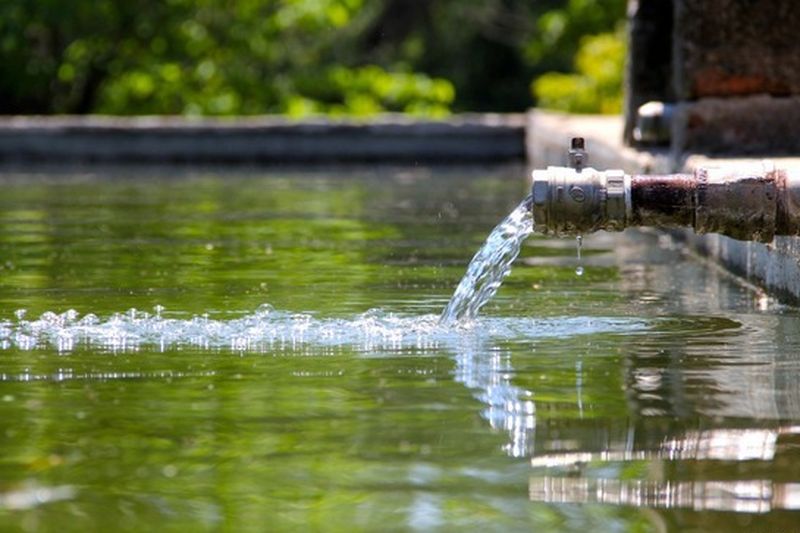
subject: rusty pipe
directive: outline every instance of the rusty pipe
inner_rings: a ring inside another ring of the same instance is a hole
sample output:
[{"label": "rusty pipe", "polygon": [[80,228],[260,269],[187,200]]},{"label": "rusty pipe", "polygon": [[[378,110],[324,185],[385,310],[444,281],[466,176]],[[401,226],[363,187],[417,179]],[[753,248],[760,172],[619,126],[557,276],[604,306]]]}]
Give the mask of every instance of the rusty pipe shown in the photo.
[{"label": "rusty pipe", "polygon": [[630,175],[618,170],[600,171],[583,165],[588,157],[584,154],[578,167],[551,167],[533,172],[532,209],[536,230],[543,233],[564,234],[582,234],[601,230],[618,231],[627,227],[644,226],[670,227],[681,226],[692,227],[696,233],[720,233],[736,239],[769,242],[777,235],[800,235],[800,172],[778,169],[765,162],[761,171],[739,172],[723,169],[697,169],[693,174],[651,175]]}]

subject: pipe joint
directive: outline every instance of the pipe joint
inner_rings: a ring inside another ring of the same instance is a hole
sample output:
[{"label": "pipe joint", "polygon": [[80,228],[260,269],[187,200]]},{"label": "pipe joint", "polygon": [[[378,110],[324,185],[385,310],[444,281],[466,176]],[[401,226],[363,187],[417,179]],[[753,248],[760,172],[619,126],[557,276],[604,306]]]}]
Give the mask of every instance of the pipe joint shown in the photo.
[{"label": "pipe joint", "polygon": [[732,174],[721,169],[698,169],[695,173],[696,185],[695,214],[693,226],[696,233],[718,233],[742,240],[753,240],[761,242],[770,242],[776,233],[777,203],[777,190],[774,172],[746,174]]}]

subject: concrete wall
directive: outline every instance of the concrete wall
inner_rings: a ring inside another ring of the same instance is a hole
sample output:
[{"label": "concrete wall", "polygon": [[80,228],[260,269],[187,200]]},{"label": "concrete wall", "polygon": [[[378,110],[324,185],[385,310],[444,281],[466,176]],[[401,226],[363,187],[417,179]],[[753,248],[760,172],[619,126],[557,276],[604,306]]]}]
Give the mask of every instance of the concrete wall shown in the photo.
[{"label": "concrete wall", "polygon": [[367,121],[327,120],[290,121],[269,117],[226,119],[193,119],[153,117],[22,117],[0,118],[0,162],[100,162],[153,163],[176,162],[281,163],[320,164],[336,162],[425,163],[460,163],[520,161],[524,159],[524,115],[460,115],[443,121],[425,121],[397,116],[386,116]]},{"label": "concrete wall", "polygon": [[674,75],[675,93],[679,100],[696,100],[708,97],[730,98],[757,95],[769,95],[780,97],[800,94],[800,43],[797,32],[800,22],[800,11],[796,0],[674,0]]},{"label": "concrete wall", "polygon": [[796,0],[629,0],[630,50],[628,76],[625,137],[628,143],[634,142],[632,133],[639,105],[651,100],[672,103],[678,108],[673,118],[671,143],[672,151],[739,156],[746,154],[789,155],[800,152],[800,40],[796,34],[800,24],[800,11]]}]

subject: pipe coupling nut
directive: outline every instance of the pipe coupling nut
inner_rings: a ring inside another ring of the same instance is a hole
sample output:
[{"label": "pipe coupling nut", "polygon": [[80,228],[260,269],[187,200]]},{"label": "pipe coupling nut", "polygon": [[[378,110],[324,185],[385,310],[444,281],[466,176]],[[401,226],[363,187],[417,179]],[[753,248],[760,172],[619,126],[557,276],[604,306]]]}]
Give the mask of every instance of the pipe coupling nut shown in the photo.
[{"label": "pipe coupling nut", "polygon": [[[626,225],[627,215],[627,209],[626,204],[630,203],[628,199],[630,194],[626,194],[626,174],[621,170],[608,170],[604,172],[605,178],[605,224],[604,229],[611,230],[620,231],[624,229]],[[627,190],[629,193],[630,187],[629,182]]]}]

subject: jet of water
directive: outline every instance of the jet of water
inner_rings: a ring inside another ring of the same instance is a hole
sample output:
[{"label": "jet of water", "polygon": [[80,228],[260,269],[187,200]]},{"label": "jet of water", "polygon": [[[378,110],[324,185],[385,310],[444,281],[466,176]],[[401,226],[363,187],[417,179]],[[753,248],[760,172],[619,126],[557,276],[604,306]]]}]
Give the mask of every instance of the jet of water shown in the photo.
[{"label": "jet of water", "polygon": [[510,273],[511,265],[520,252],[521,244],[535,230],[531,210],[532,196],[528,196],[492,231],[484,244],[474,256],[455,292],[439,320],[445,325],[474,319],[480,310],[496,293],[505,277]]}]

